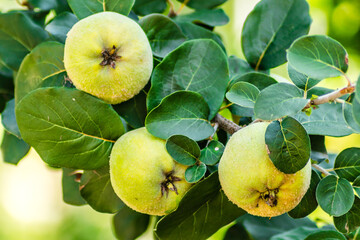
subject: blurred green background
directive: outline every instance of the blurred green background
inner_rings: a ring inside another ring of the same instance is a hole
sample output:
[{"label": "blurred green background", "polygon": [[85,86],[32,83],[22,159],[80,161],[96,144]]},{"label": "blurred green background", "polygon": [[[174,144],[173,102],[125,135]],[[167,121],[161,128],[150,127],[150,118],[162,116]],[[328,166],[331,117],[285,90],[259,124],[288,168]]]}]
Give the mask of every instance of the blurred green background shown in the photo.
[{"label": "blurred green background", "polygon": [[[61,171],[50,168],[44,164],[33,149],[17,166],[6,164],[0,161],[0,239],[13,240],[40,240],[44,239],[61,240],[100,240],[114,239],[111,227],[112,215],[98,213],[87,206],[77,207],[68,205],[62,202],[61,181]],[[354,82],[360,74],[360,0],[308,0],[313,21],[309,34],[326,34],[342,43],[349,53],[349,67],[348,74]],[[226,25],[215,29],[221,36],[229,54],[244,58],[241,48],[240,37],[243,24],[246,17],[259,0],[230,0],[222,6],[230,18],[230,22]],[[347,137],[339,138],[325,138],[328,152],[337,153],[346,148],[353,146],[360,147],[360,135],[353,135]],[[340,77],[324,80],[320,85],[335,89],[346,85],[346,80]],[[22,9],[16,0],[0,0],[0,11],[5,12],[15,9]],[[288,78],[285,64],[272,71],[273,76],[281,82]],[[331,221],[327,215],[318,208],[310,217],[314,219],[319,219],[323,222]],[[141,239],[151,239],[151,233],[141,237]],[[175,10],[181,5],[174,0]],[[219,233],[214,239],[221,239],[221,233]],[[183,13],[193,11],[185,8]]]}]

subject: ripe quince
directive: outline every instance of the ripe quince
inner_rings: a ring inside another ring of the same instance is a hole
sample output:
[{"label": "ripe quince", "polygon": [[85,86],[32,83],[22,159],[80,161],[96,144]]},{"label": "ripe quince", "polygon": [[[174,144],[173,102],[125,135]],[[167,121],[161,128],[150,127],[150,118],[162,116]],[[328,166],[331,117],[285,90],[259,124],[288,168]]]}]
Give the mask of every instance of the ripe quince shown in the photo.
[{"label": "ripe quince", "polygon": [[222,188],[224,192],[231,201],[244,210],[253,215],[265,217],[271,217],[280,215],[289,211],[296,207],[306,192],[309,187],[311,178],[311,165],[309,161],[305,167],[293,174],[286,174],[278,170],[274,165],[268,155],[265,140],[265,135],[266,129],[269,123],[262,122],[252,124],[236,132],[230,139],[227,144],[219,164],[219,177]]},{"label": "ripe quince", "polygon": [[118,104],[131,98],[138,93],[148,83],[153,67],[152,51],[146,35],[139,25],[131,19],[118,13],[112,12],[100,12],[92,15],[81,20],[74,25],[68,33],[65,44],[64,61],[65,68],[70,79],[75,87],[99,98],[111,104]]}]

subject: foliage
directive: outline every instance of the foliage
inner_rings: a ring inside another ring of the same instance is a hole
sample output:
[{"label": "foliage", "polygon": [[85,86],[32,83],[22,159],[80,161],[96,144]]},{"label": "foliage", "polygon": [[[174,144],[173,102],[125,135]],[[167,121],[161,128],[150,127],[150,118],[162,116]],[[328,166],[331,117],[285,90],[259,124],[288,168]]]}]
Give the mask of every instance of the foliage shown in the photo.
[{"label": "foliage", "polygon": [[[63,198],[66,203],[74,205],[88,204],[96,211],[114,214],[114,233],[118,239],[132,239],[142,234],[151,222],[149,216],[135,212],[126,206],[116,196],[110,183],[108,168],[109,155],[115,141],[126,131],[145,126],[152,135],[166,140],[166,149],[175,161],[188,166],[185,175],[187,181],[196,184],[185,194],[177,210],[155,221],[154,236],[159,239],[206,239],[222,227],[234,221],[234,225],[225,233],[225,239],[346,239],[359,232],[360,220],[360,148],[347,148],[337,156],[331,173],[320,167],[327,155],[323,136],[344,136],[360,132],[360,82],[352,83],[337,91],[315,86],[325,78],[341,76],[347,79],[348,55],[344,47],[334,39],[321,35],[307,35],[312,21],[309,14],[309,6],[305,0],[261,0],[247,17],[241,34],[243,50],[246,60],[228,55],[220,37],[213,31],[214,27],[226,24],[230,20],[220,7],[227,0],[177,0],[194,10],[188,14],[176,13],[170,0],[103,0],[69,0],[65,1],[29,0],[26,5],[29,10],[0,13],[0,63],[2,123],[6,131],[1,146],[4,161],[16,165],[32,146],[47,164],[63,170]],[[101,11],[112,11],[127,15],[138,22],[148,37],[154,56],[154,68],[150,83],[136,97],[117,105],[110,105],[75,88],[68,79],[63,63],[64,45],[67,33],[78,20]],[[271,160],[280,171],[293,174],[303,168],[310,157],[314,164],[310,188],[298,206],[286,215],[269,219],[250,216],[230,202],[221,189],[216,168],[228,139],[227,126],[218,120],[221,106],[228,107],[234,119],[241,119],[240,124],[244,125],[256,121],[270,121],[265,138]],[[319,228],[306,218],[318,205],[333,218],[336,230],[332,227]],[[269,75],[272,69],[286,63],[291,82],[279,83]],[[50,10],[54,17],[44,24]]]}]

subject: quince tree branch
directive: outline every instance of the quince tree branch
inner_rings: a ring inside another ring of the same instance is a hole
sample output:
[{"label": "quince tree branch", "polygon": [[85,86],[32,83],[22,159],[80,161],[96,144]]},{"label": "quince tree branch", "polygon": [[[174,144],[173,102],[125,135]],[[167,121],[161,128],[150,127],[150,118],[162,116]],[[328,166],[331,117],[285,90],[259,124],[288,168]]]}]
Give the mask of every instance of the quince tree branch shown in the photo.
[{"label": "quince tree branch", "polygon": [[241,127],[235,123],[229,120],[222,116],[218,113],[217,113],[214,118],[214,122],[217,123],[218,123],[219,127],[230,134],[232,134],[241,129]]},{"label": "quince tree branch", "polygon": [[312,106],[323,104],[331,101],[335,101],[339,98],[346,94],[350,94],[354,92],[355,88],[355,86],[354,85],[350,85],[345,87],[327,94],[317,97],[319,98],[309,100],[309,101],[303,110],[310,108]]}]

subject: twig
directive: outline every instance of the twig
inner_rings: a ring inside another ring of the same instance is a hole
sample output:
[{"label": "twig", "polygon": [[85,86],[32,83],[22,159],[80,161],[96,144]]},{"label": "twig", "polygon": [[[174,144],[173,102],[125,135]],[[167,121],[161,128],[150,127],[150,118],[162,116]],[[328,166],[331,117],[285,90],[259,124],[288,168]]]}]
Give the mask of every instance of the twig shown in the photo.
[{"label": "twig", "polygon": [[168,17],[173,17],[177,16],[177,14],[174,9],[174,5],[172,1],[170,0],[166,0],[169,5],[170,11],[169,9]]},{"label": "twig", "polygon": [[214,118],[214,122],[217,123],[218,123],[219,127],[230,134],[232,134],[241,129],[241,127],[233,122],[227,119],[219,114],[215,114],[217,115]]},{"label": "twig", "polygon": [[343,75],[346,79],[348,83],[348,87],[349,87],[353,84],[351,84],[351,80],[348,76],[347,74],[343,73]]},{"label": "twig", "polygon": [[187,4],[190,0],[184,0],[184,1],[176,13],[176,15],[179,15],[183,9]]},{"label": "twig", "polygon": [[327,170],[323,168],[316,164],[312,164],[312,167],[316,169],[322,173],[327,176],[331,175]]},{"label": "twig", "polygon": [[32,11],[33,9],[34,11],[34,8],[27,0],[20,2],[20,0],[16,0],[16,2],[20,5],[25,7],[29,9],[28,10]]},{"label": "twig", "polygon": [[220,108],[219,111],[221,111],[233,105],[235,103],[230,103]]},{"label": "twig", "polygon": [[318,98],[310,100],[304,108],[303,110],[310,108],[311,106],[323,104],[331,101],[335,101],[338,98],[342,97],[343,95],[350,94],[355,91],[355,86],[353,85],[349,85],[351,86],[348,86],[333,92],[320,96]]},{"label": "twig", "polygon": [[218,129],[219,125],[216,121],[213,125],[214,131],[213,133],[209,138],[206,145],[207,147],[211,141],[212,141],[214,136],[216,133]]}]

